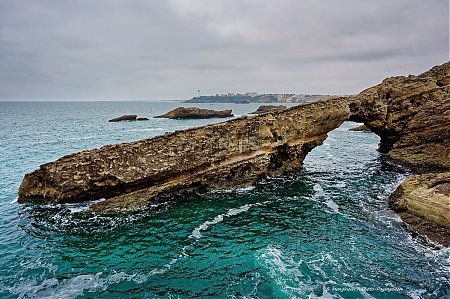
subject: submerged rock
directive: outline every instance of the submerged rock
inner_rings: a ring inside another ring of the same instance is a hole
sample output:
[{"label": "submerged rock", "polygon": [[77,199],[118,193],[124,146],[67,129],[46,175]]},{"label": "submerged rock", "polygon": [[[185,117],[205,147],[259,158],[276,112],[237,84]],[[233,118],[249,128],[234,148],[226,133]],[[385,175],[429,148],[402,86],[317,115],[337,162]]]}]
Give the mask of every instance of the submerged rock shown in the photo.
[{"label": "submerged rock", "polygon": [[430,239],[446,246],[450,246],[450,171],[443,173],[433,173],[420,175],[411,177],[402,182],[396,190],[390,197],[389,204],[393,210],[397,212],[405,222],[420,233],[427,235]]},{"label": "submerged rock", "polygon": [[258,107],[256,111],[249,113],[252,114],[261,114],[274,112],[278,112],[283,111],[287,109],[287,107],[283,105],[265,105]]},{"label": "submerged rock", "polygon": [[199,119],[218,118],[222,118],[233,117],[232,110],[225,110],[219,111],[194,107],[189,107],[187,108],[183,107],[179,107],[175,109],[162,115],[156,116],[154,117],[157,118],[182,119]]}]

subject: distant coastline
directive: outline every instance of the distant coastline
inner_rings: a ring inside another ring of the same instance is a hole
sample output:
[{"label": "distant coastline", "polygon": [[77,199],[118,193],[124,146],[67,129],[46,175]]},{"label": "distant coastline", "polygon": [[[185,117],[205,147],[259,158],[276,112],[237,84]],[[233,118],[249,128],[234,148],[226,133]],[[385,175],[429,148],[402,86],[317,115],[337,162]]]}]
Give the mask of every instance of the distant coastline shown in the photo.
[{"label": "distant coastline", "polygon": [[205,96],[200,96],[194,97],[183,102],[188,103],[233,103],[238,104],[261,103],[308,103],[323,100],[325,100],[336,96],[333,95],[316,95],[298,94],[300,95],[292,94],[266,94],[248,93],[242,94],[229,93],[225,94],[220,94]]}]

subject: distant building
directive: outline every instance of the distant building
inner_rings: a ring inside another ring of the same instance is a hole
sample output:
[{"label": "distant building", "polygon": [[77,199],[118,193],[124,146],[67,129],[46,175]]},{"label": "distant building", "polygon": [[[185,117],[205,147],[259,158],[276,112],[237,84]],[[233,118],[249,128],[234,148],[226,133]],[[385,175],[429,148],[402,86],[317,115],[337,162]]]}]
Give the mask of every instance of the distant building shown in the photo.
[{"label": "distant building", "polygon": [[258,93],[256,92],[249,92],[245,94],[247,96],[254,97],[258,96]]},{"label": "distant building", "polygon": [[291,97],[295,95],[293,94],[275,94],[274,96],[276,97],[278,102],[285,102]]}]

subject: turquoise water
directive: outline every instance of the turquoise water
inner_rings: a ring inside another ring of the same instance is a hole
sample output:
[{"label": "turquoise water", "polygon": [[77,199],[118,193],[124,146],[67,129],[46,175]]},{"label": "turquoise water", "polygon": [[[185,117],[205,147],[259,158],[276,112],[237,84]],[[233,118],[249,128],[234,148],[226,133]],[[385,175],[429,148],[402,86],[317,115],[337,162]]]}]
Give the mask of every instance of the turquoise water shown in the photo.
[{"label": "turquoise water", "polygon": [[[162,204],[137,213],[120,216],[91,216],[81,213],[87,205],[37,206],[17,205],[16,200],[17,190],[24,174],[35,169],[41,164],[75,151],[155,136],[165,132],[210,123],[216,120],[193,120],[189,121],[153,119],[147,122],[107,123],[108,119],[123,114],[133,113],[149,117],[177,107],[179,103],[143,102],[0,102],[0,298],[450,298],[450,249],[440,247],[411,232],[387,206],[387,198],[397,184],[409,174],[406,170],[391,164],[376,150],[379,139],[375,134],[348,131],[355,123],[346,123],[331,133],[323,145],[313,150],[307,157],[303,171],[276,178],[268,178],[251,188],[233,191],[225,190],[192,196],[183,201]],[[220,109],[231,107],[238,116],[256,109],[258,105],[196,104],[202,107]]]}]

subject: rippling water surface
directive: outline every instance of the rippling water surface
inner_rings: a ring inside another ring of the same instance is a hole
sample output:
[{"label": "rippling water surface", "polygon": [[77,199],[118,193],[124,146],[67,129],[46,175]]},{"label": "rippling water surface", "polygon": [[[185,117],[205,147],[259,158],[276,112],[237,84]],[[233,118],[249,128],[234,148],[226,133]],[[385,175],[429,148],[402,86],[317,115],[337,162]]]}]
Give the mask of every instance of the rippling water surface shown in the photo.
[{"label": "rippling water surface", "polygon": [[[388,196],[400,181],[409,175],[407,171],[389,163],[376,149],[379,138],[371,133],[348,131],[355,123],[346,123],[331,133],[323,145],[313,150],[306,158],[303,171],[276,178],[268,178],[251,188],[233,191],[223,190],[189,197],[181,202],[156,205],[138,213],[112,217],[85,214],[86,205],[33,206],[16,204],[17,190],[24,174],[36,169],[39,165],[75,151],[155,136],[166,132],[210,123],[218,120],[178,120],[152,119],[148,122],[108,123],[108,118],[131,113],[151,117],[177,107],[179,103],[143,102],[62,102],[16,103],[0,102],[0,245],[0,298],[450,298],[450,249],[440,247],[409,231],[397,216],[387,206]],[[201,107],[219,109],[232,108],[235,114],[242,115],[254,110],[258,105],[200,104]]]}]

